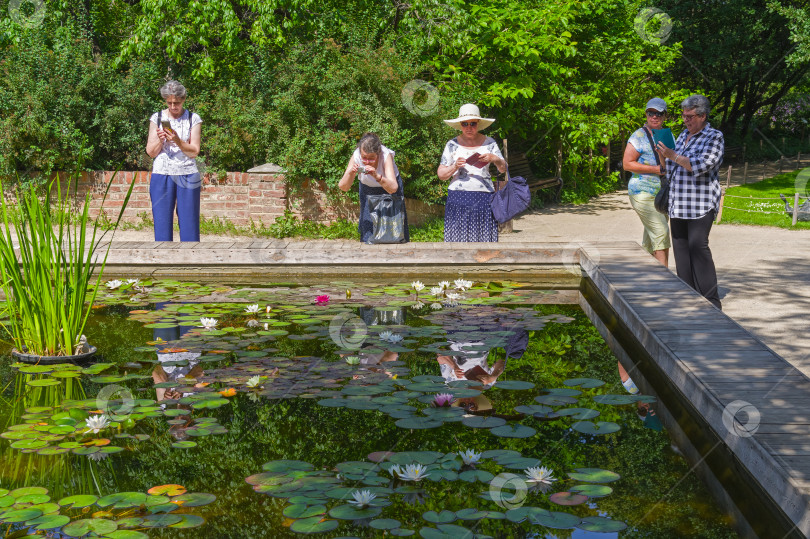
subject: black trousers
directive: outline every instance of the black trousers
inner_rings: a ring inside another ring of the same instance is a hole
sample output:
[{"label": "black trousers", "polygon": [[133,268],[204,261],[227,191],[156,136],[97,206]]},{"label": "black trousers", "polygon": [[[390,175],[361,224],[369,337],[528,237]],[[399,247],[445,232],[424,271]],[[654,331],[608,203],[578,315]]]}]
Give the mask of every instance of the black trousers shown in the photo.
[{"label": "black trousers", "polygon": [[709,245],[709,235],[716,211],[711,211],[699,219],[689,219],[671,218],[670,222],[673,252],[675,258],[677,275],[690,286],[701,294],[718,308],[722,309],[718,291],[716,271]]}]

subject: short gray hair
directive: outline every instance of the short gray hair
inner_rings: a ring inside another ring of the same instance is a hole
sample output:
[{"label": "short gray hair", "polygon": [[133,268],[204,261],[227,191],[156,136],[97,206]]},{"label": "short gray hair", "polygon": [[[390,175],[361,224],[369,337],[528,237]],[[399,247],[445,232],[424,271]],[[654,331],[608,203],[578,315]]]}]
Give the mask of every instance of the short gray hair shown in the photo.
[{"label": "short gray hair", "polygon": [[684,110],[693,110],[694,108],[696,114],[709,116],[711,109],[709,101],[705,96],[699,94],[695,94],[684,100],[681,104],[681,108]]},{"label": "short gray hair", "polygon": [[170,96],[174,96],[178,98],[185,99],[187,94],[186,89],[182,84],[174,80],[170,80],[160,88],[160,93],[162,98],[165,99]]},{"label": "short gray hair", "polygon": [[368,154],[375,154],[379,155],[382,151],[381,146],[381,142],[377,133],[367,132],[361,138],[358,142],[357,147],[361,152]]}]

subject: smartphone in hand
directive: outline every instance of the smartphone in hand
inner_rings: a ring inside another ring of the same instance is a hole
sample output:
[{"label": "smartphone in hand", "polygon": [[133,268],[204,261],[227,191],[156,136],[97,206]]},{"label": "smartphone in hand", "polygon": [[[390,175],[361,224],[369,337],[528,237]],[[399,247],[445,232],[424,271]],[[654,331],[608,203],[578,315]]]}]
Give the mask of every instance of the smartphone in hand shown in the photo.
[{"label": "smartphone in hand", "polygon": [[174,133],[174,132],[169,121],[167,120],[163,120],[161,121],[162,129],[172,134]]}]

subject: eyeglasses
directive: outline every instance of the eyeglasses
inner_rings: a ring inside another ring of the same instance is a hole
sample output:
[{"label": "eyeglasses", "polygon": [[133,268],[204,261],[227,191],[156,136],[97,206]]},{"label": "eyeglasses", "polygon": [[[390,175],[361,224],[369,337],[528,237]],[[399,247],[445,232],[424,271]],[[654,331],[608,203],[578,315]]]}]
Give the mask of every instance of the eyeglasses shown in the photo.
[{"label": "eyeglasses", "polygon": [[702,116],[699,114],[682,114],[682,118],[685,120],[691,120],[697,116]]},{"label": "eyeglasses", "polygon": [[666,115],[666,111],[646,111],[646,115],[649,117],[657,117],[655,118],[663,117]]},{"label": "eyeglasses", "polygon": [[461,122],[461,126],[464,127],[476,127],[478,124],[478,122]]}]

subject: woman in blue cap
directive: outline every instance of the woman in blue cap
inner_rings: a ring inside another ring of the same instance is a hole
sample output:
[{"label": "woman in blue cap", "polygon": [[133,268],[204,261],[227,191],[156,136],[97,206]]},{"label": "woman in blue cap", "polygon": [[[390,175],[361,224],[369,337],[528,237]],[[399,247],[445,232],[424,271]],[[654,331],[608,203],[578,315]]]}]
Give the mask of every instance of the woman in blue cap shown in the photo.
[{"label": "woman in blue cap", "polygon": [[668,267],[668,254],[671,243],[667,216],[656,211],[654,204],[655,197],[660,189],[661,183],[660,179],[666,170],[658,161],[652,142],[652,130],[662,128],[666,117],[667,105],[663,99],[656,97],[646,102],[646,123],[632,134],[628,141],[623,158],[623,169],[633,173],[628,185],[628,192],[631,204],[641,220],[644,228],[642,246],[662,264]]}]

